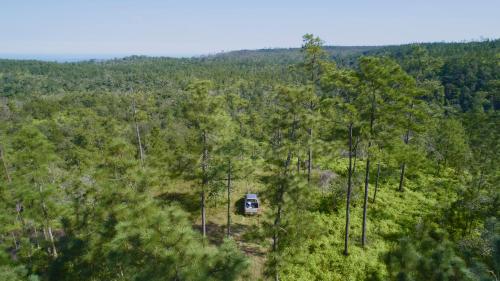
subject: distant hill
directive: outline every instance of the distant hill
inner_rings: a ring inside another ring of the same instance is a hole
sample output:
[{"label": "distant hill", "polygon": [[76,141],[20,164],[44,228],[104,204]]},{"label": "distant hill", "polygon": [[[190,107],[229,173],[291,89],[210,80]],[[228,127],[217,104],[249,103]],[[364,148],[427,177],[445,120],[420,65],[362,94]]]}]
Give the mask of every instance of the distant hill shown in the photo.
[{"label": "distant hill", "polygon": [[[0,59],[0,96],[8,96],[35,93],[48,94],[80,91],[121,91],[133,85],[134,89],[152,89],[163,92],[167,84],[172,89],[182,87],[192,79],[211,79],[218,85],[228,85],[241,80],[251,81],[270,88],[275,83],[292,83],[300,79],[294,71],[289,71],[288,66],[299,63],[303,57],[299,48],[280,48],[275,49],[243,50],[220,53],[213,55],[188,58],[133,56],[108,60],[94,60],[66,63],[47,62],[32,60],[14,60]],[[444,88],[446,101],[465,110],[471,109],[474,103],[487,103],[496,108],[500,107],[499,95],[500,81],[499,61],[500,57],[500,40],[456,43],[423,43],[418,45],[424,48],[430,56],[442,61],[442,65],[432,78],[440,81]],[[357,59],[362,55],[385,56],[392,57],[404,67],[415,44],[388,46],[325,46],[324,48],[332,60],[342,67],[355,67]]]},{"label": "distant hill", "polygon": [[[260,61],[264,60],[282,63],[296,63],[302,59],[300,48],[275,48],[271,49],[241,50],[220,53],[210,56],[202,56],[201,59],[244,60],[253,60]],[[331,58],[335,59],[363,55],[384,48],[383,46],[325,46],[324,48],[330,56]]]},{"label": "distant hill", "polygon": [[[450,57],[461,55],[482,50],[487,50],[499,52],[500,43],[500,39],[495,40],[468,42],[450,42],[420,43],[397,45],[375,46],[325,46],[324,49],[329,54],[332,59],[339,61],[350,59],[364,55],[387,55],[393,57],[400,57],[404,55],[415,45],[421,46],[428,50],[430,54],[435,56]],[[199,59],[246,60],[265,60],[284,63],[294,63],[302,59],[302,55],[299,48],[271,48],[273,49],[241,50],[220,53],[213,55],[200,57]]]}]

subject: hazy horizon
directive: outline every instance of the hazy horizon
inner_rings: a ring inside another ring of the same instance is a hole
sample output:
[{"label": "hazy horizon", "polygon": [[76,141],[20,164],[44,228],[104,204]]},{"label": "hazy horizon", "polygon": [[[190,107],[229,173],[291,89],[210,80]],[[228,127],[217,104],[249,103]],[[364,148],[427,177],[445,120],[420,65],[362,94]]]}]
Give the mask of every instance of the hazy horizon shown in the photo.
[{"label": "hazy horizon", "polygon": [[328,1],[279,1],[267,2],[260,0],[249,2],[236,2],[227,0],[205,1],[154,1],[115,0],[103,1],[91,0],[59,1],[53,0],[43,1],[27,0],[23,1],[4,1],[0,10],[0,25],[8,28],[0,29],[0,55],[14,57],[40,56],[44,57],[65,56],[102,56],[109,57],[134,55],[184,57],[205,55],[244,49],[258,49],[299,47],[304,33],[312,33],[322,38],[326,45],[343,46],[364,46],[397,45],[418,42],[454,42],[500,38],[500,18],[495,14],[500,8],[500,1],[484,0],[475,2],[459,0],[405,2],[393,0],[370,1],[362,0],[346,2]]},{"label": "hazy horizon", "polygon": [[[183,58],[187,58],[200,57],[240,51],[253,51],[264,50],[300,48],[300,45],[297,46],[279,47],[266,47],[250,49],[246,48],[208,53],[180,54],[172,54],[164,53],[152,54],[130,53],[108,53],[110,54],[103,53],[99,54],[71,53],[40,53],[36,54],[10,53],[0,53],[0,59],[25,60],[34,60],[60,62],[73,62],[93,60],[105,60],[118,59],[133,56],[158,57]],[[498,40],[499,38],[480,38],[478,39],[456,41],[443,41],[421,42],[412,42],[396,44],[370,45],[325,45],[325,47],[376,47],[393,46],[413,44],[444,43],[460,43],[479,42],[489,40]]]}]

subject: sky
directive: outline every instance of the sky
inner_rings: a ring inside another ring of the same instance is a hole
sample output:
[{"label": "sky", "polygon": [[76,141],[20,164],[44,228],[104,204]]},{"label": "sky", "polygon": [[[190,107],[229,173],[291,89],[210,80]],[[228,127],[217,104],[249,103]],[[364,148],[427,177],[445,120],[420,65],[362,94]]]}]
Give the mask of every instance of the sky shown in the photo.
[{"label": "sky", "polygon": [[186,0],[59,0],[0,0],[0,55],[21,58],[35,56],[55,57],[76,55],[97,57],[128,55],[151,55],[188,56],[210,54],[231,50],[288,47],[300,47],[302,34],[312,33],[322,38],[327,45],[380,45],[422,42],[480,40],[485,38],[494,39],[500,38],[500,0],[347,0],[341,1],[287,0],[209,0],[204,1]]}]

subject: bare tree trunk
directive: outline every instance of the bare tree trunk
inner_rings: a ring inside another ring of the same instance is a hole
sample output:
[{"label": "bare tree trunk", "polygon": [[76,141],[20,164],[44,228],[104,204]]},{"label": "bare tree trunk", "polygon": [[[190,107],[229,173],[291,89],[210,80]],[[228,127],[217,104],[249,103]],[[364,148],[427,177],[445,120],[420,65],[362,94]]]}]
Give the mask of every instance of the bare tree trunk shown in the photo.
[{"label": "bare tree trunk", "polygon": [[[405,173],[406,163],[404,160],[401,166],[400,178],[398,191],[403,192],[404,190],[404,177]],[[408,121],[406,134],[405,134],[404,138],[404,142],[406,146],[409,144],[409,140],[410,134],[411,124],[413,117],[414,116],[410,113],[407,120]],[[415,108],[414,107],[414,103],[411,104],[411,109]]]},{"label": "bare tree trunk", "polygon": [[[278,248],[279,239],[279,235],[281,220],[283,205],[283,200],[286,189],[285,183],[280,182],[279,188],[277,196],[277,211],[273,226],[273,235],[272,252],[277,252]],[[292,158],[292,152],[289,148],[286,160],[283,167],[283,177],[287,177],[288,173],[288,169],[290,165]],[[294,121],[292,127],[290,131],[290,139],[295,139],[295,130],[297,121],[294,116]],[[275,272],[275,280],[279,281],[279,266],[277,261],[274,268]],[[279,143],[281,143],[281,139],[279,139]]]},{"label": "bare tree trunk", "polygon": [[19,246],[16,236],[12,230],[11,235],[13,239],[15,250],[18,250],[19,248]]},{"label": "bare tree trunk", "polygon": [[297,174],[300,174],[300,156],[297,156]]},{"label": "bare tree trunk", "polygon": [[[399,186],[398,191],[402,192],[403,190],[404,192],[404,179],[406,163],[404,161],[401,165],[401,168]],[[408,129],[405,135],[404,140],[405,145],[408,145],[409,141],[409,136],[410,130]]]},{"label": "bare tree trunk", "polygon": [[348,179],[347,193],[346,206],[346,217],[345,232],[344,251],[344,255],[348,255],[349,254],[348,249],[349,231],[350,223],[350,203],[352,187],[352,156],[353,152],[352,143],[352,129],[353,125],[351,122],[349,125],[349,158]]},{"label": "bare tree trunk", "polygon": [[364,198],[363,210],[362,233],[362,247],[365,247],[366,243],[367,216],[368,201],[369,183],[370,161],[370,150],[372,143],[373,131],[373,127],[375,120],[375,101],[373,98],[372,102],[372,106],[370,118],[370,134],[368,144],[367,153],[366,166],[365,175]]},{"label": "bare tree trunk", "polygon": [[[275,252],[273,253],[277,252],[279,236],[278,233],[280,225],[281,220],[282,204],[280,203],[278,205],[277,213],[274,222],[273,226],[274,226],[272,251]],[[279,201],[280,202],[282,201],[284,193],[284,188],[282,185],[280,188]],[[278,266],[276,263],[275,274],[275,281],[279,281],[279,273]]]},{"label": "bare tree trunk", "polygon": [[16,208],[17,218],[20,223],[21,223],[22,229],[24,231],[26,231],[25,223],[24,219],[22,215],[23,210],[23,206],[21,202],[17,202],[16,204]]},{"label": "bare tree trunk", "polygon": [[356,172],[357,160],[358,151],[359,137],[356,137],[356,141],[355,142],[352,150],[353,152],[354,158],[354,162],[352,171],[352,175],[354,175]]},{"label": "bare tree trunk", "polygon": [[229,159],[228,165],[228,169],[227,188],[227,237],[229,238],[231,235],[231,228],[230,230],[231,224],[231,216],[230,211],[231,207],[231,181],[232,171],[231,162]]},{"label": "bare tree trunk", "polygon": [[308,174],[307,179],[309,184],[311,180],[312,168],[313,163],[312,146],[313,136],[313,132],[312,128],[309,128],[308,131],[310,142],[308,149]]},{"label": "bare tree trunk", "polygon": [[38,185],[39,189],[39,193],[41,202],[42,212],[44,220],[45,225],[44,230],[44,234],[46,235],[46,239],[47,239],[47,235],[51,245],[51,252],[53,256],[53,257],[57,258],[58,255],[53,235],[51,225],[50,227],[50,222],[47,205],[46,206],[42,191],[42,185],[40,184]]},{"label": "bare tree trunk", "polygon": [[[278,202],[277,200],[278,206],[277,213],[275,218],[273,226],[274,226],[273,239],[272,252],[276,252],[278,248],[279,238],[278,232],[280,227],[283,203],[283,199],[285,191],[285,187],[283,183],[282,183],[279,190],[278,195]],[[284,175],[286,176],[288,168],[289,165],[292,157],[292,154],[290,150],[288,153],[287,160],[285,161],[284,170]],[[277,266],[275,269],[275,280],[279,281],[279,272]]]},{"label": "bare tree trunk", "polygon": [[202,188],[200,196],[201,196],[201,211],[202,229],[203,237],[206,237],[206,202],[205,189],[208,183],[208,177],[207,173],[208,159],[207,138],[206,133],[204,130],[202,135],[203,141],[203,145],[202,166]]},{"label": "bare tree trunk", "polygon": [[45,240],[49,240],[48,233],[47,232],[47,228],[46,230],[45,226],[42,227],[44,238]]},{"label": "bare tree trunk", "polygon": [[380,173],[380,159],[377,165],[377,174],[376,178],[375,185],[374,193],[372,203],[375,203],[377,191],[378,189],[378,185]]},{"label": "bare tree trunk", "polygon": [[201,200],[201,211],[202,229],[202,233],[203,237],[206,237],[206,202],[205,191],[205,187],[206,186],[202,185],[202,190],[200,194]]},{"label": "bare tree trunk", "polygon": [[365,182],[364,193],[363,215],[362,230],[362,246],[364,247],[366,243],[366,229],[367,209],[368,199],[369,179],[370,161],[370,157],[368,155],[366,162]]},{"label": "bare tree trunk", "polygon": [[[22,232],[21,236],[24,235],[27,237],[29,242],[30,242],[30,234],[25,222],[24,217],[23,219],[22,213],[24,208],[22,204],[23,203],[17,202],[16,205],[17,219],[21,224]],[[28,252],[28,256],[31,260],[32,252],[32,247],[31,243],[30,243]]]},{"label": "bare tree trunk", "polygon": [[39,237],[36,225],[33,225],[34,232],[35,236],[35,240],[36,248],[38,249],[40,248],[39,241],[38,237]]},{"label": "bare tree trunk", "polygon": [[57,258],[58,255],[57,250],[55,244],[54,238],[53,236],[52,229],[49,225],[48,228],[48,232],[52,248],[52,251],[53,257]]}]

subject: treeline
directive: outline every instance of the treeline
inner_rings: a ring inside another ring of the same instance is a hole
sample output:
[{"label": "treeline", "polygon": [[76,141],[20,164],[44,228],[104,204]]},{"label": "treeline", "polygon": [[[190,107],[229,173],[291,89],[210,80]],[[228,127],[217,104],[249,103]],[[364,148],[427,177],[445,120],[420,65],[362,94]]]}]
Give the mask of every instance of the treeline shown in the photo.
[{"label": "treeline", "polygon": [[[352,50],[341,57],[332,55],[319,38],[305,34],[299,59],[265,54],[264,58],[235,54],[190,59],[134,57],[101,62],[59,63],[1,60],[0,65],[0,179],[0,280],[225,280],[269,278],[277,280],[497,280],[500,271],[499,178],[498,41],[460,44],[429,44]],[[249,239],[267,248],[264,276],[248,276],[249,258],[240,251],[231,229],[233,183],[244,180],[264,186],[261,193],[266,209],[260,227],[246,233]],[[227,203],[227,222],[223,240],[211,244],[207,227],[211,202]],[[199,207],[186,210],[162,197],[171,189],[195,194]]]},{"label": "treeline", "polygon": [[[3,96],[30,94],[51,94],[67,92],[98,91],[122,91],[124,87],[132,86],[150,91],[162,91],[166,88],[184,88],[191,79],[206,79],[214,81],[217,87],[229,86],[241,79],[256,82],[255,87],[269,86],[278,83],[292,83],[304,79],[289,67],[301,62],[303,56],[299,49],[270,49],[253,51],[237,51],[202,57],[177,59],[173,58],[155,58],[136,56],[104,61],[92,61],[73,63],[56,63],[32,61],[0,60],[0,89]],[[498,52],[500,40],[464,43],[430,43],[418,44],[422,52],[428,52],[435,60],[435,72],[418,74],[440,81],[445,90],[445,99],[449,107],[457,107],[463,111],[469,111],[475,106],[493,107],[497,110],[500,105],[498,94],[499,89]],[[409,54],[415,52],[414,48],[417,44],[409,45],[378,47],[323,47],[327,56],[342,67],[354,67],[359,56],[388,56],[399,62],[406,71],[419,62],[405,59]]]}]

